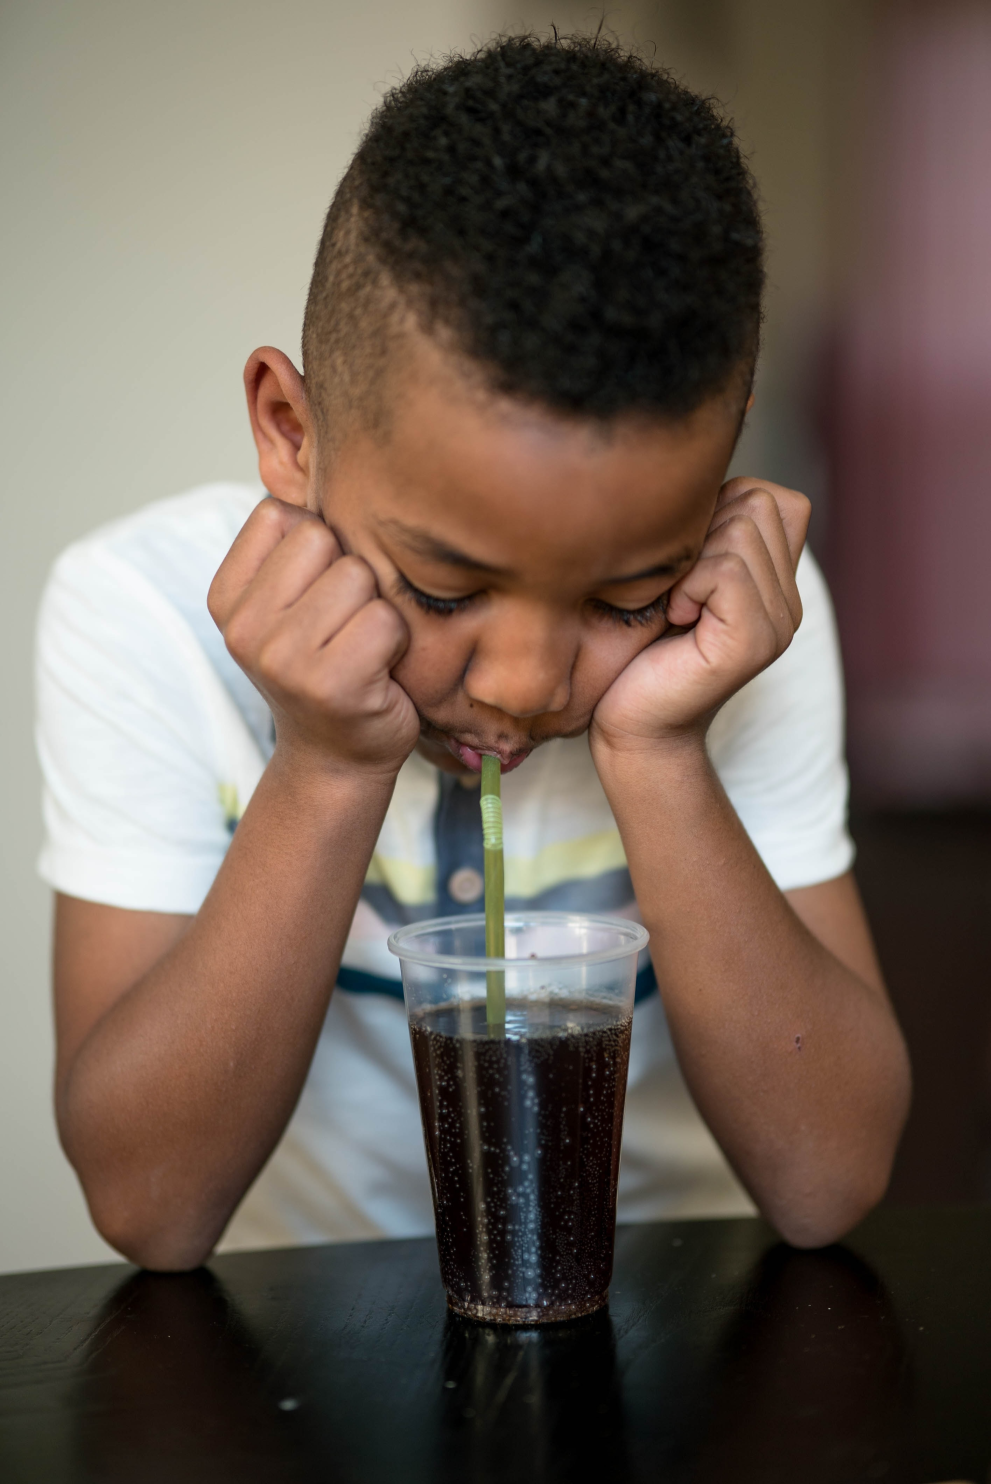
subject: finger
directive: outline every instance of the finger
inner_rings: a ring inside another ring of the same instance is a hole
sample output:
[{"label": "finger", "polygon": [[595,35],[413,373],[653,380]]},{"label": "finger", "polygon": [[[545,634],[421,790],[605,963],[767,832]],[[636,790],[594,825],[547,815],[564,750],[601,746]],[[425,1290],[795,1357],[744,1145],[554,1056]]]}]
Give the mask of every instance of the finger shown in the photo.
[{"label": "finger", "polygon": [[718,530],[711,532],[704,549],[711,555],[734,554],[743,561],[758,592],[763,606],[779,637],[782,650],[789,643],[802,617],[801,603],[789,563],[785,563],[784,582],[765,541],[761,530],[749,516],[740,514],[729,517]]},{"label": "finger", "polygon": [[785,576],[793,577],[794,571],[790,550],[777,502],[770,491],[762,487],[750,486],[729,500],[720,500],[710,526],[710,533],[718,529],[728,520],[741,515],[749,517],[760,531],[771,557],[784,580]]},{"label": "finger", "polygon": [[262,646],[278,634],[285,616],[319,577],[329,570],[340,554],[340,548],[333,535],[320,520],[297,523],[266,559],[251,582],[232,602],[223,630],[226,645],[238,663],[249,668],[257,661]]},{"label": "finger", "polygon": [[308,591],[312,584],[341,557],[341,549],[336,538],[322,520],[315,517],[296,523],[273,549],[243,591],[241,603],[253,605],[273,618],[292,607]]},{"label": "finger", "polygon": [[770,663],[786,648],[791,634],[782,639],[768,612],[750,566],[738,553],[721,552],[703,556],[683,581],[688,591],[686,596],[697,608],[699,618],[689,638],[710,661],[723,655],[738,669],[743,659],[750,677]]},{"label": "finger", "polygon": [[[711,586],[713,576],[723,573],[725,581],[744,586],[754,594],[761,610],[759,627],[769,624],[774,633],[778,652],[783,652],[793,636],[796,626],[778,578],[778,574],[757,527],[748,517],[732,517],[708,537],[699,563],[672,589],[667,610],[670,621],[679,626],[702,621],[707,606],[721,613],[732,599],[732,594],[721,594]],[[725,558],[724,566],[717,565]]]},{"label": "finger", "polygon": [[312,659],[350,620],[358,611],[377,597],[377,585],[374,573],[368,564],[357,556],[344,556],[320,573],[296,602],[279,616],[267,631],[258,664],[266,675],[288,677],[306,667]]},{"label": "finger", "polygon": [[[768,602],[772,602],[772,586],[783,596],[794,629],[802,620],[802,606],[789,549],[776,504],[769,492],[762,490],[749,490],[723,506],[714,519],[706,539],[706,545],[714,541],[713,550],[735,549],[747,556],[751,551],[760,568],[755,573]],[[771,564],[772,580],[767,570],[767,562]]]},{"label": "finger", "polygon": [[407,649],[410,631],[396,608],[382,598],[364,604],[320,652],[316,674],[323,677],[323,684],[317,683],[329,695],[350,694],[356,698],[379,694],[384,697],[391,681],[390,673]]},{"label": "finger", "polygon": [[726,504],[753,490],[761,490],[772,496],[777,507],[789,551],[792,569],[796,568],[806,540],[811,513],[811,504],[807,497],[799,492],[771,482],[748,477],[737,477],[724,484],[717,500],[716,512]]},{"label": "finger", "polygon": [[297,526],[312,523],[323,525],[313,513],[267,496],[253,511],[237,536],[213,580],[208,596],[208,608],[218,626],[223,630],[235,606],[270,556]]}]

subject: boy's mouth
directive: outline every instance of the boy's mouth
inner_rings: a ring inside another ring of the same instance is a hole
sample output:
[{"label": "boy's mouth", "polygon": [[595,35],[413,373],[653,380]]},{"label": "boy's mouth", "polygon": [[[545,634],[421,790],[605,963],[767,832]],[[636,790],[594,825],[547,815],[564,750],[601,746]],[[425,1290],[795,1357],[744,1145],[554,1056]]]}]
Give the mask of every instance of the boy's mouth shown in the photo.
[{"label": "boy's mouth", "polygon": [[[451,753],[466,767],[473,772],[480,773],[482,766],[482,752],[447,735],[444,740]],[[491,755],[497,755],[500,759],[502,773],[510,772],[521,764],[529,755],[531,748],[511,754],[494,747],[486,750]]]},{"label": "boy's mouth", "polygon": [[522,748],[512,749],[504,745],[475,746],[436,725],[421,714],[421,740],[431,749],[441,749],[449,753],[462,767],[475,774],[481,773],[483,755],[487,754],[499,757],[503,773],[515,770],[530,754],[538,743],[532,742]]}]

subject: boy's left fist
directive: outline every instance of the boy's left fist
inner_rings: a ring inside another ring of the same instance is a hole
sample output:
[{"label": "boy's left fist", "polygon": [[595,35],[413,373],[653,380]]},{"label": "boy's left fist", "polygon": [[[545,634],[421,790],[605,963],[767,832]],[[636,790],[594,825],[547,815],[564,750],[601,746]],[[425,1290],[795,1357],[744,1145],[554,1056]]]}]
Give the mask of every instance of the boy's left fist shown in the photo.
[{"label": "boy's left fist", "polygon": [[811,508],[806,496],[765,481],[739,477],[723,485],[701,554],[694,567],[670,589],[666,608],[669,630],[639,654],[618,677],[596,706],[590,730],[592,749],[632,750],[705,731],[721,704],[787,649],[803,615],[794,573],[806,538]]}]

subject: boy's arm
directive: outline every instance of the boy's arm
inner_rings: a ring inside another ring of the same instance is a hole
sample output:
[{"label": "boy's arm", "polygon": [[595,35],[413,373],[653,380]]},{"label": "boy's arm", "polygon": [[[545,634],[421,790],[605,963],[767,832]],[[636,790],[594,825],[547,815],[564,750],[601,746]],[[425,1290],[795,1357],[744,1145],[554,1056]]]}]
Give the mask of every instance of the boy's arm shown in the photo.
[{"label": "boy's arm", "polygon": [[779,892],[724,792],[706,751],[705,732],[717,706],[786,648],[802,614],[793,577],[807,516],[794,493],[735,481],[726,489],[701,561],[672,591],[668,611],[673,624],[695,626],[652,645],[629,666],[597,709],[590,738],[595,762],[620,828],[680,1064],[697,1105],[740,1177],[765,1215],[797,1246],[821,1246],[846,1232],[883,1194],[908,1105],[910,1080],[906,1051],[887,998],[852,877],[785,894]]},{"label": "boy's arm", "polygon": [[234,654],[270,700],[278,727],[276,751],[240,823],[210,893],[194,918],[124,911],[63,897],[56,923],[57,1113],[62,1142],[82,1182],[97,1227],[114,1246],[145,1267],[186,1268],[203,1261],[281,1135],[302,1087],[323,1021],[354,910],[398,771],[419,735],[415,709],[389,673],[406,644],[405,628],[394,608],[377,599],[372,573],[356,558],[342,558],[329,530],[306,512],[268,500],[254,512],[215,580],[210,605]]}]

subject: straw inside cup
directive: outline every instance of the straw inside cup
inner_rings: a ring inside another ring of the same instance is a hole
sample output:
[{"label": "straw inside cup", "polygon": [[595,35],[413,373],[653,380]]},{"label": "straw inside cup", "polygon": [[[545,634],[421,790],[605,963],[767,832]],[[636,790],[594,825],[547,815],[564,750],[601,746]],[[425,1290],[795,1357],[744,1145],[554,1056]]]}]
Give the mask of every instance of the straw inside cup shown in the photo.
[{"label": "straw inside cup", "polygon": [[[503,958],[505,953],[504,867],[501,792],[501,763],[498,757],[486,755],[482,758],[480,801],[483,832],[486,957]],[[499,1035],[505,1032],[505,971],[493,969],[486,973],[486,1016],[489,1033]]]}]

